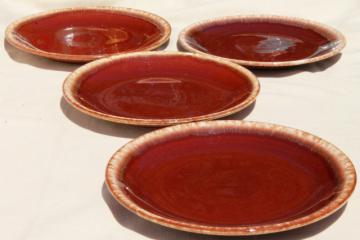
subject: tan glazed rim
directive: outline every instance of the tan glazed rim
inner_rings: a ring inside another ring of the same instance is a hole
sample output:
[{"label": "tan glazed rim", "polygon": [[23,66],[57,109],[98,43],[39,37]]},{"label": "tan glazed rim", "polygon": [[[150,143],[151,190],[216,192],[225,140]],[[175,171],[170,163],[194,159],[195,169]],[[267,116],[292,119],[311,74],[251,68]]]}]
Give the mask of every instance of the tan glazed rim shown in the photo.
[{"label": "tan glazed rim", "polygon": [[[132,52],[147,51],[154,50],[162,46],[169,40],[171,32],[171,26],[164,18],[152,13],[136,9],[115,7],[100,6],[98,7],[80,7],[68,8],[52,10],[31,15],[12,22],[7,28],[5,34],[6,41],[10,44],[22,51],[39,56],[55,60],[69,62],[86,62],[113,55],[117,55]],[[24,24],[39,19],[56,14],[77,11],[89,11],[87,10],[98,11],[116,13],[136,17],[155,24],[159,28],[162,35],[160,39],[149,45],[138,49],[124,52],[109,54],[83,55],[75,55],[51,52],[44,51],[28,44],[18,36],[17,29]]]},{"label": "tan glazed rim", "polygon": [[[241,15],[237,16],[230,16],[212,19],[199,22],[186,27],[179,35],[178,42],[179,46],[186,51],[208,55],[232,61],[233,62],[245,66],[257,68],[274,68],[294,66],[317,62],[330,58],[340,53],[346,44],[346,40],[343,34],[331,27],[315,21],[294,17],[271,15]],[[235,22],[255,22],[279,23],[302,28],[307,28],[312,30],[329,39],[330,40],[335,42],[336,44],[330,51],[313,57],[289,61],[280,61],[268,62],[252,61],[228,58],[218,56],[203,52],[193,47],[188,43],[187,38],[194,30],[203,29],[210,26],[222,25]]]},{"label": "tan glazed rim", "polygon": [[[68,103],[78,110],[93,117],[113,122],[133,125],[152,126],[165,126],[188,122],[215,119],[227,116],[240,111],[251,105],[255,101],[260,89],[260,85],[255,75],[245,68],[233,63],[219,59],[190,53],[170,52],[141,52],[139,53],[130,53],[101,59],[89,63],[77,69],[66,78],[63,85],[63,94]],[[147,119],[123,117],[100,112],[89,108],[83,105],[77,98],[77,91],[83,75],[99,67],[110,64],[123,59],[142,57],[151,57],[155,56],[165,57],[178,56],[193,58],[222,65],[223,67],[230,68],[240,73],[252,86],[252,90],[249,96],[245,100],[234,106],[224,110],[204,115],[184,118],[164,119]]]},{"label": "tan glazed rim", "polygon": [[[106,170],[106,183],[109,190],[115,199],[123,206],[140,217],[160,225],[179,230],[203,234],[236,236],[249,235],[256,235],[286,231],[308,225],[329,216],[344,205],[354,190],[356,183],[356,173],[353,165],[350,159],[340,150],[330,143],[318,137],[303,131],[283,126],[268,123],[227,120],[228,121],[209,121],[185,124],[173,126],[154,131],[141,136],[127,144],[120,149],[113,155],[108,164]],[[339,189],[336,196],[333,200],[323,207],[308,215],[288,221],[270,224],[263,224],[248,226],[233,226],[229,227],[225,226],[203,225],[165,217],[148,211],[133,202],[124,189],[124,185],[122,179],[128,163],[135,154],[139,154],[154,145],[163,143],[171,139],[192,135],[204,135],[224,133],[224,132],[249,133],[253,133],[261,135],[268,135],[277,137],[300,144],[307,147],[323,156],[337,175],[339,179]]]}]

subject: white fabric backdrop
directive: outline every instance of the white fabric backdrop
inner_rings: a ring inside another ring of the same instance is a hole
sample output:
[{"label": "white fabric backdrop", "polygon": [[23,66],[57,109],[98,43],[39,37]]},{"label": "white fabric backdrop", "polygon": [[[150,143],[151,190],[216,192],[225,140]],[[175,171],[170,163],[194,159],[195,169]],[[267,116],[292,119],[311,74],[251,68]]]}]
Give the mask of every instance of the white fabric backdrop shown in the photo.
[{"label": "white fabric backdrop", "polygon": [[[61,86],[64,78],[78,66],[55,62],[23,53],[4,43],[4,30],[11,21],[29,14],[54,8],[84,5],[109,5],[130,7],[146,10],[161,15],[171,23],[173,29],[171,41],[166,50],[176,50],[177,35],[182,28],[196,21],[220,16],[258,13],[288,15],[313,19],[330,25],[342,31],[349,41],[341,56],[321,63],[286,70],[256,71],[262,86],[261,92],[254,108],[229,118],[263,121],[291,126],[311,132],[326,139],[341,148],[353,161],[359,170],[360,152],[360,70],[360,2],[356,0],[304,0],[300,1],[262,0],[205,0],[193,1],[189,0],[95,1],[63,0],[0,0],[0,39],[2,43],[0,47],[0,149],[1,156],[0,177],[0,239],[34,240],[95,239],[165,239],[169,240],[182,239],[202,240],[218,238],[174,231],[146,222],[117,205],[104,187],[104,170],[110,156],[120,147],[131,139],[150,131],[151,129],[112,124],[83,115],[67,105],[62,98]],[[343,237],[348,240],[359,239],[360,205],[360,192],[356,190],[347,206],[328,219],[302,229],[279,234],[250,238],[255,239],[339,239]]]}]

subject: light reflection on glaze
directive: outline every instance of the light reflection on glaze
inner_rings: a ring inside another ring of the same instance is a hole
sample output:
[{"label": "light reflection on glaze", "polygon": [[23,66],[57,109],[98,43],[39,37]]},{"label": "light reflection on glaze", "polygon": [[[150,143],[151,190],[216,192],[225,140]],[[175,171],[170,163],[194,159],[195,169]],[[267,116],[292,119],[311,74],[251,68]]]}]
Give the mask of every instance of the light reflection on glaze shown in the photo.
[{"label": "light reflection on glaze", "polygon": [[164,77],[158,77],[154,78],[145,78],[137,81],[136,83],[141,84],[150,84],[167,83],[171,83],[169,84],[176,83],[180,83],[181,85],[182,81],[181,80],[172,78]]},{"label": "light reflection on glaze", "polygon": [[69,27],[64,29],[57,31],[56,36],[59,42],[60,40],[64,45],[70,47],[81,47],[79,48],[88,47],[94,47],[104,45],[111,45],[118,44],[125,41],[129,39],[129,34],[125,30],[116,28],[111,28],[89,27]]},{"label": "light reflection on glaze", "polygon": [[[285,53],[288,51],[291,51],[291,48],[295,48],[297,44],[304,42],[298,39],[284,36],[276,35],[251,34],[236,34],[229,37],[234,39],[235,47],[238,50],[244,55],[248,54],[248,52],[252,52],[257,53],[261,55],[268,55],[272,57],[275,57]],[[241,42],[246,41],[247,38],[255,44],[243,45]],[[238,38],[238,42],[240,43],[236,43]]]},{"label": "light reflection on glaze", "polygon": [[326,53],[332,50],[337,48],[340,44],[340,41],[333,41],[329,42],[320,46],[319,47],[313,54],[308,57],[309,58],[321,55],[322,54]]},{"label": "light reflection on glaze", "polygon": [[[260,34],[238,34],[232,36],[236,38],[238,37],[242,38],[247,37],[251,38],[252,37],[258,37],[259,39],[258,43],[253,47],[253,50],[258,53],[263,54],[273,54],[277,52],[284,52],[290,48],[295,47],[297,43],[302,42],[302,41],[295,38],[291,38],[283,36],[262,35]],[[237,48],[241,49],[241,44],[237,44]]]},{"label": "light reflection on glaze", "polygon": [[223,25],[210,26],[206,28],[197,30],[191,33],[186,40],[189,45],[198,50],[207,53],[223,57],[242,60],[257,61],[287,61],[308,58],[323,54],[338,46],[339,43],[328,40],[323,36],[309,29],[308,29],[281,24],[261,22],[257,23],[245,23],[237,22]]},{"label": "light reflection on glaze", "polygon": [[122,44],[125,44],[133,39],[134,35],[124,29],[116,28],[87,27],[68,27],[63,29],[58,30],[55,34],[56,40],[64,53],[72,53],[76,51],[87,51],[93,54],[100,54],[108,52],[110,50],[114,52],[122,52]]},{"label": "light reflection on glaze", "polygon": [[235,105],[238,101],[247,97],[250,92],[230,91],[222,88],[205,82],[201,80],[180,78],[176,77],[149,77],[145,78],[126,81],[120,81],[103,89],[95,93],[96,105],[82,96],[81,100],[93,108],[102,111],[112,114],[128,117],[143,118],[171,118],[190,117],[197,116],[223,110],[230,106]]}]

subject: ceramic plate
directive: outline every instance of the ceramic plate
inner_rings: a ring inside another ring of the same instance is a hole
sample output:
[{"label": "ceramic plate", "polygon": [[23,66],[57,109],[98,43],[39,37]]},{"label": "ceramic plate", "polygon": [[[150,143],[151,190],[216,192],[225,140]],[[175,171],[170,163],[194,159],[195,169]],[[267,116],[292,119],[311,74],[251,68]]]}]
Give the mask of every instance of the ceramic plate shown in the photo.
[{"label": "ceramic plate", "polygon": [[355,187],[356,175],[353,165],[344,153],[331,144],[317,137],[299,130],[265,123],[234,121],[213,121],[186,124],[165,128],[146,134],[127,144],[112,156],[106,171],[106,182],[110,191],[119,203],[142,218],[174,229],[205,234],[224,235],[253,235],[284,231],[313,223],[333,213],[345,204]]},{"label": "ceramic plate", "polygon": [[254,102],[259,90],[259,84],[255,76],[248,70],[238,65],[216,59],[188,53],[146,52],[112,57],[95,61],[77,69],[65,80],[63,90],[66,100],[78,110],[95,117],[115,122],[128,124],[161,126],[193,121],[218,118],[240,111]]},{"label": "ceramic plate", "polygon": [[6,31],[6,40],[14,46],[23,51],[37,55],[61,61],[78,62],[85,62],[115,54],[156,49],[168,41],[170,34],[170,24],[160,17],[150,13],[132,9],[108,7],[83,7],[81,8],[75,8],[55,10],[34,15],[16,21],[9,26]]},{"label": "ceramic plate", "polygon": [[181,32],[179,39],[179,47],[185,50],[225,58],[241,65],[255,67],[282,67],[300,65],[315,62],[329,58],[339,53],[345,47],[345,38],[341,33],[328,26],[308,20],[290,17],[272,16],[261,16],[245,16],[227,17],[201,22],[190,26]]}]

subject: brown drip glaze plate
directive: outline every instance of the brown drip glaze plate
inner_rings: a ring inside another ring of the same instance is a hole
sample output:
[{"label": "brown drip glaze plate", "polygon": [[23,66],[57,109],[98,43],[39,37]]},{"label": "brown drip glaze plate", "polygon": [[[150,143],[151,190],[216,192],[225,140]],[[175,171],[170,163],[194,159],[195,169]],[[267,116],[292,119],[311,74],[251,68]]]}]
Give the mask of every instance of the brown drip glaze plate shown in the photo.
[{"label": "brown drip glaze plate", "polygon": [[127,144],[113,155],[106,169],[106,183],[114,198],[125,207],[139,216],[155,223],[180,230],[204,234],[223,235],[256,235],[283,231],[301,227],[310,224],[328,216],[345,204],[352,193],[356,183],[356,173],[353,165],[346,155],[333,145],[320,138],[302,131],[282,126],[264,123],[236,121],[213,121],[184,124],[161,129],[144,135]]},{"label": "brown drip glaze plate", "polygon": [[160,126],[195,121],[219,118],[238,112],[253,103],[259,91],[259,83],[252,73],[239,65],[209,57],[186,53],[154,52],[144,52],[128,54],[101,59],[87,64],[74,71],[64,82],[63,91],[65,99],[78,110],[95,117],[113,122],[138,125]]},{"label": "brown drip glaze plate", "polygon": [[85,62],[116,54],[139,51],[153,50],[159,47],[168,41],[171,30],[169,23],[162,18],[154,14],[134,9],[107,7],[80,7],[78,8],[60,9],[33,15],[19,20],[9,25],[6,31],[6,39],[9,43],[22,51],[60,61],[77,62]]},{"label": "brown drip glaze plate", "polygon": [[243,16],[227,17],[201,22],[190,26],[183,30],[179,37],[179,47],[187,51],[211,55],[223,58],[245,66],[267,68],[292,66],[316,62],[322,60],[327,59],[339,53],[344,47],[346,43],[344,36],[336,30],[328,26],[315,22],[303,19],[290,17],[259,15],[260,16]]}]

